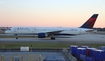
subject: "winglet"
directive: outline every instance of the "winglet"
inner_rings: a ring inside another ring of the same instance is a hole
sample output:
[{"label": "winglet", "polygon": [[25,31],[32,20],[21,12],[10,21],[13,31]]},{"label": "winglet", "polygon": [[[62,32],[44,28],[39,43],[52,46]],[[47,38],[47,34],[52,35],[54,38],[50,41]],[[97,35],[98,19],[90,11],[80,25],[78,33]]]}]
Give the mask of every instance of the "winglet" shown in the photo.
[{"label": "winglet", "polygon": [[79,28],[93,28],[93,27],[98,16],[98,14],[93,14],[81,27]]}]

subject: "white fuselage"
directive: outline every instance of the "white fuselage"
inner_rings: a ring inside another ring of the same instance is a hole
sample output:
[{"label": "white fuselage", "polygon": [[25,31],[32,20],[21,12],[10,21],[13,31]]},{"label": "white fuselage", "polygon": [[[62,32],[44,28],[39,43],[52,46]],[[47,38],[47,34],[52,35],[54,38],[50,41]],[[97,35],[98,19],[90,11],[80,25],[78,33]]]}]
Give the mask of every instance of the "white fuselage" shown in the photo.
[{"label": "white fuselage", "polygon": [[89,33],[86,31],[90,31],[94,29],[92,29],[78,28],[71,28],[57,27],[13,27],[5,31],[5,33],[16,34],[33,34],[44,33],[58,31],[62,31],[60,32],[58,33],[60,34],[82,34]]}]

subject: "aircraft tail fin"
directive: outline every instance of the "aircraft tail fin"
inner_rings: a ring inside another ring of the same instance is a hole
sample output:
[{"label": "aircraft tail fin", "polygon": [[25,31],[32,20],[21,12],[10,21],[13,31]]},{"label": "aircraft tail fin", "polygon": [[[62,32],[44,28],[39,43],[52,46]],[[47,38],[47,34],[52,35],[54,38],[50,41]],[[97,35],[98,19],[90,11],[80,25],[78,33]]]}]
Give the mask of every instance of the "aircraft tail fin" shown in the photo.
[{"label": "aircraft tail fin", "polygon": [[93,28],[94,25],[98,16],[98,14],[93,14],[81,27],[79,28]]}]

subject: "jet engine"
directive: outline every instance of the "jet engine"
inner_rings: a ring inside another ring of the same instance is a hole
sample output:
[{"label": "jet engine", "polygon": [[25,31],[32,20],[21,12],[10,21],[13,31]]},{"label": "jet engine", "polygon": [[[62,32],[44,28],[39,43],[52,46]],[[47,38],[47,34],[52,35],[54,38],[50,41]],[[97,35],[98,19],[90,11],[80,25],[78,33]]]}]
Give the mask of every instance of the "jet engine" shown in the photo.
[{"label": "jet engine", "polygon": [[38,33],[38,38],[44,38],[48,35],[46,33]]}]

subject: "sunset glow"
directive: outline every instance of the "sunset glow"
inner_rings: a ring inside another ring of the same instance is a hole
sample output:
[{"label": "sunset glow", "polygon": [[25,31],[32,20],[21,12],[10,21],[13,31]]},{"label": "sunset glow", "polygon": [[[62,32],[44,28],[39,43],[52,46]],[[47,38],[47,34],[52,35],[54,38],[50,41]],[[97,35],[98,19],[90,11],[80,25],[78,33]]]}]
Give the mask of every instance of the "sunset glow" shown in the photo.
[{"label": "sunset glow", "polygon": [[105,0],[0,0],[0,26],[39,26],[44,27],[42,26],[49,27],[77,27],[81,26],[85,21],[87,21],[90,16],[94,14],[99,14],[99,15],[96,22],[94,27],[101,27],[101,28],[105,27]]}]

